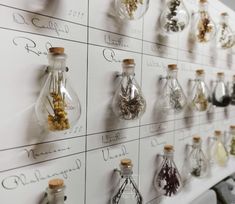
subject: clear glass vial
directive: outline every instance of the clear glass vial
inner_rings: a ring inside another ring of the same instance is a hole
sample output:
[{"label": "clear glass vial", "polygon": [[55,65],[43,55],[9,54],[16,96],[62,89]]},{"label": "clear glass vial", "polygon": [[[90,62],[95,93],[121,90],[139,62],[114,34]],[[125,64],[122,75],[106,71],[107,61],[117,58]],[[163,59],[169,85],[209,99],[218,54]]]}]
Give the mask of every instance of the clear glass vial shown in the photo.
[{"label": "clear glass vial", "polygon": [[160,16],[160,25],[163,31],[170,34],[173,33],[177,33],[182,31],[188,26],[190,18],[189,13],[186,8],[184,4],[183,0],[167,0],[166,3],[166,5]]},{"label": "clear glass vial", "polygon": [[235,156],[235,125],[231,125],[230,128],[230,135],[231,139],[230,152],[231,155]]},{"label": "clear glass vial", "polygon": [[121,178],[119,182],[119,184],[115,190],[113,195],[111,199],[111,204],[143,204],[143,200],[142,196],[139,191],[137,186],[132,176],[133,174],[133,169],[132,171],[133,166],[132,161],[129,159],[122,159],[120,165],[120,170],[118,170],[121,176]]},{"label": "clear glass vial", "polygon": [[48,75],[47,79],[41,91],[38,99],[36,102],[35,109],[37,118],[40,124],[50,131],[63,131],[68,129],[75,125],[79,119],[81,114],[81,109],[79,100],[77,95],[71,87],[68,79],[65,73],[68,69],[66,66],[66,60],[67,56],[64,52],[64,48],[58,47],[51,47],[48,54],[49,65],[47,69]]},{"label": "clear glass vial", "polygon": [[118,88],[114,95],[112,105],[113,111],[118,118],[124,120],[134,120],[138,119],[145,113],[146,107],[146,102],[141,89],[136,80],[134,70],[135,72],[135,63],[133,59],[125,59],[122,64],[123,68],[122,79]]},{"label": "clear glass vial", "polygon": [[193,139],[192,149],[189,155],[189,162],[190,174],[195,177],[205,177],[208,172],[208,162],[202,149],[202,144],[201,137],[197,136],[194,136]]},{"label": "clear glass vial", "polygon": [[195,38],[197,42],[201,43],[205,43],[210,41],[215,37],[216,31],[216,26],[211,17],[208,11],[208,5],[207,0],[199,0],[199,9],[198,16],[194,19],[196,19],[195,24],[194,33],[195,31]]},{"label": "clear glass vial", "polygon": [[230,26],[229,27],[228,19],[229,21],[229,16],[226,12],[222,12],[221,15],[220,23],[217,30],[217,46],[222,49],[226,49],[230,48],[234,45],[235,41],[234,35],[232,30]]},{"label": "clear glass vial", "polygon": [[235,75],[233,75],[233,82],[232,86],[231,99],[231,105],[235,105]]},{"label": "clear glass vial", "polygon": [[147,11],[149,7],[149,0],[115,0],[115,9],[117,13],[117,14],[121,19],[128,20],[137,20],[143,17],[144,15]]},{"label": "clear glass vial", "polygon": [[218,107],[225,107],[229,105],[231,100],[231,96],[230,98],[228,87],[225,85],[224,78],[224,74],[223,72],[219,72],[218,74],[217,72],[217,80],[213,93],[212,99],[213,105],[217,106]]},{"label": "clear glass vial", "polygon": [[174,161],[173,157],[174,153],[174,149],[172,145],[165,145],[164,147],[164,151],[163,160],[155,176],[154,181],[154,185],[157,191],[158,192],[162,195],[164,195],[170,197],[174,195],[178,192],[182,185],[182,182],[181,177],[177,168]]}]

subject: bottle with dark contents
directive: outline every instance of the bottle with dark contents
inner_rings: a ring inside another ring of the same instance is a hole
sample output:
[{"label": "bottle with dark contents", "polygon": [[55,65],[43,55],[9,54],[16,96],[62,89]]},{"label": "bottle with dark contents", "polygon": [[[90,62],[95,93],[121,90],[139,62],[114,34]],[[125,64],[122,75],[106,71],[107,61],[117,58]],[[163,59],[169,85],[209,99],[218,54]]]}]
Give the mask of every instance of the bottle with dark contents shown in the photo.
[{"label": "bottle with dark contents", "polygon": [[217,72],[217,82],[213,92],[213,96],[212,99],[213,105],[217,106],[218,107],[225,107],[229,105],[231,100],[231,98],[229,94],[229,91],[226,85],[225,86],[224,78],[224,74],[223,72],[219,72],[218,74]]},{"label": "bottle with dark contents", "polygon": [[232,87],[231,100],[231,105],[235,105],[235,75],[233,75],[233,83]]}]

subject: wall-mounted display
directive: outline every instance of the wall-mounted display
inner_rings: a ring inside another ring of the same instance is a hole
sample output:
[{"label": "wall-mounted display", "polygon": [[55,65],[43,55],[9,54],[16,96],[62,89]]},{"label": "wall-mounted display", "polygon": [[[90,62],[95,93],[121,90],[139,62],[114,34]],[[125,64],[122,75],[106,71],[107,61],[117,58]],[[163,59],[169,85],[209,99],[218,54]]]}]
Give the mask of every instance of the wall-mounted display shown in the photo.
[{"label": "wall-mounted display", "polygon": [[203,69],[198,69],[200,70],[196,70],[196,75],[195,84],[192,90],[190,98],[192,108],[200,112],[208,110],[210,106],[211,99],[211,95],[209,90],[204,80],[205,76],[205,73]]},{"label": "wall-mounted display", "polygon": [[163,160],[155,176],[154,181],[154,185],[157,191],[161,195],[169,196],[170,197],[174,195],[178,192],[182,185],[181,177],[177,168],[174,161],[173,157],[174,153],[174,149],[172,145],[165,145],[164,150]]},{"label": "wall-mounted display", "polygon": [[231,125],[230,128],[230,135],[231,141],[230,150],[230,154],[235,156],[235,125]]},{"label": "wall-mounted display", "polygon": [[189,13],[186,8],[184,4],[183,0],[166,0],[166,5],[160,16],[160,25],[163,31],[164,31],[167,33],[177,33],[182,31],[188,26],[190,18]]},{"label": "wall-mounted display", "polygon": [[232,47],[233,46],[235,42],[235,38],[232,30],[230,26],[229,25],[229,21],[228,23],[229,18],[228,14],[226,12],[222,12],[224,13],[221,13],[221,17],[219,25],[217,31],[217,46],[222,49],[227,49]]},{"label": "wall-mounted display", "polygon": [[117,14],[121,19],[132,20],[137,20],[143,17],[144,15],[147,11],[149,7],[149,0],[115,0],[115,9],[117,13]]},{"label": "wall-mounted display", "polygon": [[218,107],[225,107],[229,105],[231,100],[229,93],[228,87],[225,85],[224,78],[224,74],[223,72],[219,72],[218,74],[217,72],[217,79],[215,87],[213,92],[212,99],[213,105],[217,106]]},{"label": "wall-mounted display", "polygon": [[114,95],[112,104],[113,110],[113,111],[117,117],[123,120],[132,120],[139,119],[144,113],[146,109],[146,102],[141,89],[136,80],[134,70],[135,72],[135,63],[133,59],[125,59],[122,64],[123,68],[122,79],[119,86]]},{"label": "wall-mounted display", "polygon": [[133,165],[131,160],[129,159],[122,159],[120,165],[120,170],[115,170],[118,171],[120,174],[121,178],[117,187],[115,190],[114,194],[111,199],[111,204],[136,204],[143,204],[143,200],[142,196],[139,191],[137,186],[132,176],[133,175],[133,171],[132,169]]},{"label": "wall-mounted display", "polygon": [[79,100],[77,95],[71,87],[68,79],[65,74],[68,69],[66,66],[66,60],[67,56],[64,52],[64,48],[58,47],[54,47],[49,49],[48,59],[49,61],[49,65],[47,69],[48,74],[47,79],[41,91],[38,99],[35,106],[36,115],[40,125],[44,126],[46,130],[53,131],[62,131],[70,128],[77,123],[80,117],[81,113],[81,109]]}]

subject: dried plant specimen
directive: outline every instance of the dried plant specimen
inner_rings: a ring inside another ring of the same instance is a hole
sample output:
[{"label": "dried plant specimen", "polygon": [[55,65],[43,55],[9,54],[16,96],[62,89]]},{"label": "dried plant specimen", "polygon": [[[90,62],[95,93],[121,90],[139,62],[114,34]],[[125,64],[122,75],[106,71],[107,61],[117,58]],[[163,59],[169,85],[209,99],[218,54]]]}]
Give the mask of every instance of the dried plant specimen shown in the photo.
[{"label": "dried plant specimen", "polygon": [[144,0],[122,0],[122,2],[125,6],[126,7],[126,11],[127,11],[130,18],[133,18],[134,14],[134,12],[138,9],[138,5],[140,4],[144,4],[143,3]]},{"label": "dried plant specimen", "polygon": [[183,104],[182,106],[183,102],[182,104],[183,97],[180,89],[176,89],[174,90],[172,89],[170,93],[170,102],[171,106],[174,110],[179,111],[183,109]]},{"label": "dried plant specimen", "polygon": [[213,25],[212,27],[210,19],[209,17],[207,13],[208,12],[203,11],[201,12],[200,13],[201,17],[198,23],[198,32],[197,37],[199,42],[207,42],[209,40],[207,36],[207,34],[212,32],[213,30]]},{"label": "dried plant specimen", "polygon": [[227,30],[229,29],[228,25],[225,23],[223,23],[221,27],[222,27],[221,29],[220,38],[219,36],[219,41],[221,48],[227,49],[225,48],[231,48],[233,46],[234,42],[234,38],[232,34],[228,34]]},{"label": "dried plant specimen", "polygon": [[197,107],[196,108],[200,111],[204,111],[207,110],[208,106],[208,102],[209,103],[207,98],[203,92],[202,89],[199,89],[193,100],[193,105]]}]

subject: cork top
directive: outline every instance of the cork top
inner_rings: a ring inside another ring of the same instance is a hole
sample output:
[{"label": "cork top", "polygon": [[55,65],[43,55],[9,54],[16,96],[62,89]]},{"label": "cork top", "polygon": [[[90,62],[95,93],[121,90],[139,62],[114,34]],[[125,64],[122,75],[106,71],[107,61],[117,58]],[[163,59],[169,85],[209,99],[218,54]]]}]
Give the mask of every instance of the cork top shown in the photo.
[{"label": "cork top", "polygon": [[230,129],[235,130],[235,125],[232,125],[231,124]]},{"label": "cork top", "polygon": [[177,70],[177,64],[169,64],[168,67],[169,70]]},{"label": "cork top", "polygon": [[199,136],[194,136],[193,139],[194,142],[199,143],[201,141],[201,137]]},{"label": "cork top", "polygon": [[203,69],[197,69],[196,72],[197,75],[203,75],[205,73]]},{"label": "cork top", "polygon": [[123,64],[128,65],[135,65],[135,63],[134,59],[124,59],[123,62]]},{"label": "cork top", "polygon": [[62,47],[51,47],[50,49],[49,47],[49,52],[53,54],[64,54],[64,48]]},{"label": "cork top", "polygon": [[214,132],[215,136],[221,136],[222,132],[219,130],[215,130]]},{"label": "cork top", "polygon": [[224,72],[219,72],[218,71],[217,76],[224,76]]},{"label": "cork top", "polygon": [[121,165],[129,167],[127,166],[133,166],[131,159],[128,159],[126,158],[121,160]]},{"label": "cork top", "polygon": [[53,179],[49,181],[48,184],[48,185],[50,189],[54,189],[59,188],[64,186],[64,181],[61,179]]},{"label": "cork top", "polygon": [[164,146],[164,151],[166,152],[170,152],[174,150],[174,149],[173,145],[168,145],[168,144]]},{"label": "cork top", "polygon": [[228,16],[228,13],[227,12],[223,12],[222,11],[221,16]]},{"label": "cork top", "polygon": [[200,3],[207,3],[207,0],[199,0]]}]

